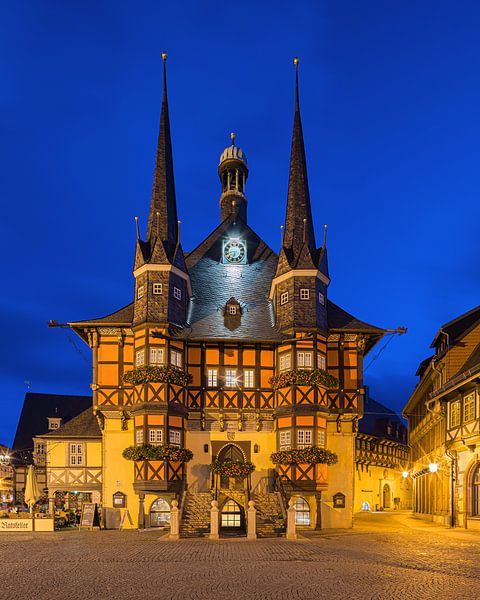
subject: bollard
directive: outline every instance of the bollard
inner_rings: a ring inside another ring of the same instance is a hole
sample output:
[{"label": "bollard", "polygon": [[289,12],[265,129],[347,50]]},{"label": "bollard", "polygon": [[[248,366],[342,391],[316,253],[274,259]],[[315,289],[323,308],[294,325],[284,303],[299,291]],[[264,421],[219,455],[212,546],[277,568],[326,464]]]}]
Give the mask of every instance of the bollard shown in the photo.
[{"label": "bollard", "polygon": [[171,504],[170,519],[170,539],[175,540],[180,540],[179,529],[179,516],[178,501],[174,499]]},{"label": "bollard", "polygon": [[292,497],[289,501],[289,507],[287,510],[287,530],[286,539],[297,539],[296,532],[296,510],[294,506],[295,501]]},{"label": "bollard", "polygon": [[210,532],[209,539],[219,539],[219,514],[218,503],[215,499],[211,501],[210,518]]},{"label": "bollard", "polygon": [[254,540],[257,538],[256,531],[256,513],[257,511],[255,507],[255,503],[252,499],[248,503],[247,518],[247,540]]}]

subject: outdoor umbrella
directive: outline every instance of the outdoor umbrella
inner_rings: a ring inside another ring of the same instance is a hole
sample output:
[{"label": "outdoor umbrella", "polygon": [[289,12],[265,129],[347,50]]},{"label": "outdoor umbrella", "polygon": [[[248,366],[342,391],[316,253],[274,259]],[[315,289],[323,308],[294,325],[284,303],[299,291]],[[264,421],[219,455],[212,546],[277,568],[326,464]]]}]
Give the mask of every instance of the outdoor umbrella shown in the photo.
[{"label": "outdoor umbrella", "polygon": [[25,492],[25,501],[31,511],[33,506],[37,500],[41,497],[41,492],[37,480],[35,472],[33,465],[30,465],[28,469],[26,481]]}]

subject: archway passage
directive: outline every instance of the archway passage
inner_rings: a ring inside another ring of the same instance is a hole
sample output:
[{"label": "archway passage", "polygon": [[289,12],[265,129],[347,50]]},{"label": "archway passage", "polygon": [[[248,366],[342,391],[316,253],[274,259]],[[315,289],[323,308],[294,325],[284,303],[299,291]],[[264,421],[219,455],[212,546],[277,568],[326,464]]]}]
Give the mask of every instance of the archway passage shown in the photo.
[{"label": "archway passage", "polygon": [[480,516],[480,463],[475,466],[472,477],[471,482],[471,515],[476,517]]},{"label": "archway passage", "polygon": [[150,527],[170,527],[170,506],[166,500],[162,498],[157,498],[153,503],[150,509]]},{"label": "archway passage", "polygon": [[391,495],[390,488],[389,484],[385,484],[383,488],[383,508],[390,508],[391,506],[390,499],[391,501]]},{"label": "archway passage", "polygon": [[243,508],[238,503],[230,499],[223,505],[220,516],[220,530],[223,535],[240,535],[245,532],[245,516]]},{"label": "archway passage", "polygon": [[[245,456],[240,448],[234,444],[228,444],[220,450],[218,457],[218,462],[233,461],[239,461],[243,462],[245,460]],[[220,487],[224,489],[231,488],[239,490],[243,489],[243,479],[239,478],[236,478],[233,484],[229,477],[221,475],[220,480]]]}]

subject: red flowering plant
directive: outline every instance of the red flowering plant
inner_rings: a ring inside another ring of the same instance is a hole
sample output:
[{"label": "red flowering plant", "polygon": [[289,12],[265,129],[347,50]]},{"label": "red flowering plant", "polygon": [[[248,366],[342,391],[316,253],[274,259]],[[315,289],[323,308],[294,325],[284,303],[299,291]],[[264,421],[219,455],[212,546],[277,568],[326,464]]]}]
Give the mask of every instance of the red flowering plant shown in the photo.
[{"label": "red flowering plant", "polygon": [[251,474],[255,470],[255,466],[251,461],[229,460],[222,461],[214,460],[209,467],[212,472],[225,477],[239,477],[244,478]]},{"label": "red flowering plant", "polygon": [[159,460],[163,461],[165,460],[177,462],[188,462],[193,459],[193,454],[191,450],[184,448],[179,448],[175,446],[165,445],[154,446],[146,444],[141,446],[129,446],[123,450],[122,455],[126,460]]},{"label": "red flowering plant", "polygon": [[275,390],[293,385],[297,385],[317,387],[323,387],[331,389],[338,387],[338,380],[323,369],[314,369],[310,370],[304,369],[296,369],[284,372],[283,372],[270,378],[269,382]]},{"label": "red flowering plant", "polygon": [[336,454],[326,449],[314,446],[309,447],[275,452],[271,456],[271,461],[277,465],[286,465],[303,463],[332,465],[338,462],[338,458]]},{"label": "red flowering plant", "polygon": [[192,375],[169,365],[160,366],[144,365],[127,372],[123,376],[123,382],[131,384],[140,384],[152,382],[159,383],[171,383],[186,387],[193,381]]}]

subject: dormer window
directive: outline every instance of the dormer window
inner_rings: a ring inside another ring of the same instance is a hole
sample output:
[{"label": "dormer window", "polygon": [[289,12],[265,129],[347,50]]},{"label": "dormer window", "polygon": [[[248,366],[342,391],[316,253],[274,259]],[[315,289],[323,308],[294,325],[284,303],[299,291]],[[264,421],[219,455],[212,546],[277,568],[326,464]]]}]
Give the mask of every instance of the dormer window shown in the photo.
[{"label": "dormer window", "polygon": [[239,316],[241,313],[241,307],[239,301],[233,297],[231,297],[227,302],[225,308],[225,316]]},{"label": "dormer window", "polygon": [[228,314],[232,315],[236,315],[238,312],[238,307],[234,305],[230,305],[228,308]]},{"label": "dormer window", "polygon": [[48,418],[48,429],[51,430],[55,430],[60,428],[61,426],[62,419],[60,418]]}]

